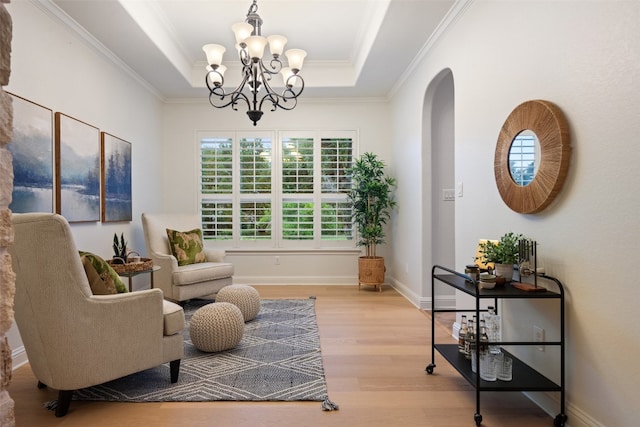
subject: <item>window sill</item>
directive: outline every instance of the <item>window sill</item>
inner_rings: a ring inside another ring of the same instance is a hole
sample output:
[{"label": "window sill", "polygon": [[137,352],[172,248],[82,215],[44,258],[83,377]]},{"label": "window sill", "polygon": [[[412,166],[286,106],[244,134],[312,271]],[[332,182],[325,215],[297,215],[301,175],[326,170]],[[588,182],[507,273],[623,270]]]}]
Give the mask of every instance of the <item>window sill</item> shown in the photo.
[{"label": "window sill", "polygon": [[225,249],[226,255],[306,255],[304,254],[317,255],[327,254],[330,255],[337,255],[341,254],[348,255],[353,255],[360,254],[362,251],[358,248],[323,248],[301,249],[287,248],[289,249],[277,248],[278,249],[270,248],[236,248],[232,249]]}]

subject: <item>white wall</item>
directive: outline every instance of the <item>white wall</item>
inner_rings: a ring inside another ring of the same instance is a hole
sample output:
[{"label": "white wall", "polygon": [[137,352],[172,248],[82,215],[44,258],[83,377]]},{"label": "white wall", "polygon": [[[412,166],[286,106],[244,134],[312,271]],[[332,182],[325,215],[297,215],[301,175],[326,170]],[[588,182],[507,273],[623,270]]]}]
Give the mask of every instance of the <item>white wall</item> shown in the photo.
[{"label": "white wall", "polygon": [[[124,233],[132,250],[145,251],[140,219],[141,210],[160,207],[160,197],[161,169],[147,166],[160,163],[161,153],[159,146],[162,108],[159,100],[128,75],[114,65],[47,11],[34,3],[26,1],[13,1],[5,6],[13,18],[12,71],[10,83],[6,90],[56,111],[62,112],[132,143],[132,176],[133,221],[116,223],[87,223],[71,225],[78,248],[94,252],[108,259],[112,254],[111,244],[114,233]],[[9,343],[12,349],[20,351],[22,344],[14,324],[9,336]],[[16,356],[15,366],[25,360],[22,352]]]},{"label": "white wall", "polygon": [[[256,129],[249,120],[242,106],[237,110],[212,108],[206,101],[198,103],[167,103],[164,109],[165,119],[163,123],[163,151],[164,155],[163,210],[198,212],[198,143],[195,131],[208,130],[215,131],[244,130],[251,131]],[[257,128],[261,131],[306,130],[354,130],[358,132],[359,152],[373,151],[389,164],[391,157],[392,142],[390,136],[390,124],[388,120],[388,103],[376,100],[350,101],[336,101],[302,100],[294,111],[266,111]],[[360,251],[342,251],[335,253],[324,251],[295,252],[291,251],[254,251],[228,250],[226,259],[234,264],[235,272],[234,281],[252,284],[269,283],[357,283],[357,259]],[[393,275],[393,271],[388,271],[388,283]],[[389,167],[388,173],[394,175],[393,167]],[[383,257],[388,248],[382,246]]]},{"label": "white wall", "polygon": [[[495,238],[512,229],[538,240],[540,259],[548,274],[558,277],[566,285],[567,397],[570,426],[619,426],[636,424],[639,374],[635,357],[640,353],[640,337],[629,333],[628,325],[635,323],[640,292],[635,270],[640,232],[637,219],[640,206],[637,136],[640,132],[640,25],[640,3],[633,1],[604,2],[476,1],[455,21],[395,95],[392,103],[394,162],[400,186],[392,262],[409,261],[411,268],[410,286],[418,294],[422,270],[431,268],[430,257],[420,253],[419,235],[408,224],[426,224],[431,209],[413,198],[408,184],[430,174],[417,162],[425,148],[421,108],[427,86],[442,69],[451,68],[455,87],[456,182],[464,182],[464,197],[456,199],[456,269],[461,270],[474,253],[478,238]],[[508,209],[498,194],[493,173],[493,157],[499,130],[510,111],[523,101],[540,98],[554,102],[564,111],[570,126],[573,151],[569,175],[562,192],[548,209],[536,215],[520,215]],[[524,339],[531,338],[531,323],[542,324],[551,339],[559,333],[550,317],[556,312],[546,304],[510,304],[503,310],[509,335],[523,329]],[[525,358],[552,378],[557,378],[557,368],[547,357],[549,353],[522,353]],[[549,406],[546,396],[533,396]],[[557,413],[559,407],[550,405],[549,411]]]}]

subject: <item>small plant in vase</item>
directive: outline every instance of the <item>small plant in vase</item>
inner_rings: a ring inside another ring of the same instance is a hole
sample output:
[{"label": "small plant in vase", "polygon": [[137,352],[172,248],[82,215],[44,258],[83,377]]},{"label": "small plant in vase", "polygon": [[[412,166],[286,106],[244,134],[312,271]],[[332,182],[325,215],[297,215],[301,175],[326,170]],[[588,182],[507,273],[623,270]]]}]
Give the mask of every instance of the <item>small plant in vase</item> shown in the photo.
[{"label": "small plant in vase", "polygon": [[501,237],[498,243],[493,242],[489,240],[480,244],[480,250],[481,258],[485,264],[489,263],[493,263],[496,276],[504,277],[505,280],[510,281],[513,276],[514,265],[519,261],[519,241],[528,239],[524,235],[508,232]]},{"label": "small plant in vase", "polygon": [[127,263],[127,243],[124,238],[123,233],[121,235],[119,240],[117,234],[118,233],[114,233],[113,244],[114,256],[114,260],[118,259],[122,260],[122,263],[125,264]]}]

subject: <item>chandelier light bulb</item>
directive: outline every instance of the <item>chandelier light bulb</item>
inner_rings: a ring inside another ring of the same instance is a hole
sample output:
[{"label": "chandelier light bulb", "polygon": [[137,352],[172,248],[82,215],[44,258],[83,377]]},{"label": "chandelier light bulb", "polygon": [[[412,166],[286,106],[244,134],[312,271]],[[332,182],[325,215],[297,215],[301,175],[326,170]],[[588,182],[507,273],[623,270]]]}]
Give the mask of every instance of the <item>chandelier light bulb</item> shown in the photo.
[{"label": "chandelier light bulb", "polygon": [[307,53],[303,50],[299,49],[290,49],[285,52],[288,62],[290,68],[296,73],[302,69],[302,66]]},{"label": "chandelier light bulb", "polygon": [[214,70],[211,66],[207,66],[206,68],[208,72],[208,77],[212,84],[216,86],[220,86],[222,83],[222,79],[227,68],[226,66],[222,65],[221,65]]},{"label": "chandelier light bulb", "polygon": [[269,43],[270,53],[271,51],[272,56],[276,57],[276,58],[282,55],[284,48],[287,42],[287,38],[283,36],[279,35],[272,35],[267,38]]},{"label": "chandelier light bulb", "polygon": [[215,68],[217,66],[221,65],[224,52],[227,51],[225,47],[218,44],[207,44],[201,49],[206,53],[207,59],[208,64]]},{"label": "chandelier light bulb", "polygon": [[232,31],[235,33],[236,43],[240,44],[244,43],[245,39],[251,36],[252,32],[254,31],[254,27],[250,24],[245,22],[237,23],[232,26]]},{"label": "chandelier light bulb", "polygon": [[293,85],[295,79],[289,80],[290,77],[295,75],[290,67],[285,67],[281,69],[281,74],[283,78],[284,84],[289,87]]},{"label": "chandelier light bulb", "polygon": [[262,58],[267,42],[267,38],[260,36],[251,36],[244,40],[248,48],[249,57],[253,60],[258,60]]},{"label": "chandelier light bulb", "polygon": [[259,74],[256,81],[254,80],[252,75],[249,79],[248,82],[251,92],[255,92],[257,93],[260,89],[262,85],[262,78]]}]

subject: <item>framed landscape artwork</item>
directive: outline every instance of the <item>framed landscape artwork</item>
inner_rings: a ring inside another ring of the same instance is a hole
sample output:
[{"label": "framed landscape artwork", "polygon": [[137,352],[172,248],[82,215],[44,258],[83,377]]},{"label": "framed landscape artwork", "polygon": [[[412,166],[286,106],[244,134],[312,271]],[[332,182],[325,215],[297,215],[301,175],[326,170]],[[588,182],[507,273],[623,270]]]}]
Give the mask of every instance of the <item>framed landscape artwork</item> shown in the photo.
[{"label": "framed landscape artwork", "polygon": [[11,143],[7,147],[13,158],[14,184],[11,203],[8,208],[15,213],[38,212],[53,212],[54,201],[53,182],[53,114],[52,110],[10,93],[12,99],[13,109],[13,135]]},{"label": "framed landscape artwork", "polygon": [[56,111],[55,116],[55,147],[56,169],[56,212],[62,215],[70,222],[100,221],[100,140],[99,129],[86,123]]},{"label": "framed landscape artwork", "polygon": [[131,144],[128,142],[105,132],[101,132],[101,149],[102,179],[103,184],[102,189],[102,222],[132,221],[132,185],[131,172],[132,168],[131,157]]}]

